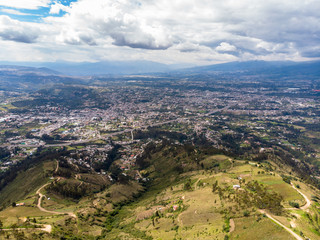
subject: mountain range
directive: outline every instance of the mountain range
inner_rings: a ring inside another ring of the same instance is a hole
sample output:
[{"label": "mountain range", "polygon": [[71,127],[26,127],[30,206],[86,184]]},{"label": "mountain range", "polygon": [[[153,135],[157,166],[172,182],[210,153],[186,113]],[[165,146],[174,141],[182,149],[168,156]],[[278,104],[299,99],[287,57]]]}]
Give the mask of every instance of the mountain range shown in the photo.
[{"label": "mountain range", "polygon": [[84,62],[80,63],[64,62],[51,62],[38,63],[18,62],[14,63],[6,62],[0,62],[0,74],[26,74],[49,75],[87,76],[98,75],[119,75],[157,73],[229,73],[274,74],[293,74],[316,75],[320,75],[320,61],[304,62],[280,61],[255,61],[233,62],[203,66],[191,67],[188,65],[170,65],[148,61],[117,61],[113,62],[100,62],[92,63]]},{"label": "mountain range", "polygon": [[[31,63],[38,66],[23,66],[24,63],[17,63],[9,65],[0,65],[0,90],[9,91],[31,91],[57,84],[89,84],[97,77],[107,80],[111,78],[128,75],[141,75],[145,74],[152,75],[163,75],[170,77],[185,75],[213,75],[222,77],[228,75],[233,78],[250,77],[257,77],[265,79],[285,79],[290,78],[291,80],[300,79],[314,80],[319,79],[320,73],[320,61],[306,62],[294,62],[288,61],[272,62],[260,61],[234,62],[189,68],[185,68],[180,65],[167,65],[153,62],[143,61],[137,62],[123,62],[75,63]],[[318,90],[318,85],[314,87]]]}]

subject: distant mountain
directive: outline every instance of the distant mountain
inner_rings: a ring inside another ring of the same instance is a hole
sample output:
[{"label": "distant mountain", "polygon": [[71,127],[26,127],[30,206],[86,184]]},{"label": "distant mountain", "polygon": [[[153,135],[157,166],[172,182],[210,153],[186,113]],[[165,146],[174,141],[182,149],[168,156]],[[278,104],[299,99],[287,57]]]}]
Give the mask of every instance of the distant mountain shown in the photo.
[{"label": "distant mountain", "polygon": [[12,65],[0,65],[0,74],[16,74],[14,75],[23,74],[28,74],[47,75],[57,75],[62,74],[57,71],[44,67],[37,68],[33,67],[20,66]]},{"label": "distant mountain", "polygon": [[197,73],[232,73],[255,74],[290,74],[288,75],[297,74],[316,75],[320,76],[320,61],[304,62],[280,61],[248,61],[244,62],[232,62],[228,63],[205,66],[190,68],[179,70],[176,72]]},{"label": "distant mountain", "polygon": [[72,63],[68,62],[62,63],[26,63],[26,66],[10,65],[0,65],[0,90],[30,91],[57,84],[90,84],[92,77],[80,77],[83,76],[92,76],[97,75],[107,77],[116,75],[145,74],[156,74],[161,73],[169,76],[195,74],[218,75],[231,75],[233,78],[253,76],[254,77],[259,76],[263,79],[274,79],[289,78],[293,80],[298,78],[301,79],[320,79],[320,61],[308,62],[302,62],[280,61],[276,62],[260,61],[236,62],[189,68],[177,69],[183,65],[167,65],[159,63],[147,61],[127,61],[125,62],[108,62],[86,63]]},{"label": "distant mountain", "polygon": [[77,63],[71,62],[29,62],[7,63],[4,65],[0,65],[0,72],[7,71],[7,72],[14,71],[25,74],[30,73],[46,75],[58,75],[81,76],[104,75],[120,75],[139,74],[162,73],[177,73],[181,74],[186,73],[216,73],[214,74],[225,73],[252,74],[278,74],[299,75],[303,74],[312,75],[320,75],[320,61],[306,62],[278,61],[257,61],[235,62],[195,67],[190,67],[190,65],[180,64],[170,65],[149,61],[105,61],[92,63],[86,62]]},{"label": "distant mountain", "polygon": [[126,61],[120,62],[117,61],[113,62],[106,62],[86,63],[88,62],[80,63],[72,63],[68,62],[62,63],[46,63],[41,66],[43,66],[51,68],[68,75],[74,75],[78,76],[89,75],[111,75],[136,74],[147,73],[160,72],[164,72],[172,70],[169,65],[148,61]]},{"label": "distant mountain", "polygon": [[21,66],[5,65],[0,65],[0,90],[9,91],[31,91],[36,90],[43,87],[50,86],[57,84],[74,84],[81,83],[82,79],[78,78],[74,78],[66,76],[63,76],[58,72],[48,68],[43,67],[39,68]]},{"label": "distant mountain", "polygon": [[72,62],[42,62],[44,63],[36,62],[28,62],[8,63],[5,64],[18,64],[24,66],[36,67],[40,69],[44,67],[48,68],[65,75],[81,76],[100,75],[116,75],[137,74],[150,73],[167,72],[172,70],[181,68],[189,66],[187,65],[168,65],[150,61],[106,61],[102,62],[93,62],[95,63],[85,62],[78,63]]}]

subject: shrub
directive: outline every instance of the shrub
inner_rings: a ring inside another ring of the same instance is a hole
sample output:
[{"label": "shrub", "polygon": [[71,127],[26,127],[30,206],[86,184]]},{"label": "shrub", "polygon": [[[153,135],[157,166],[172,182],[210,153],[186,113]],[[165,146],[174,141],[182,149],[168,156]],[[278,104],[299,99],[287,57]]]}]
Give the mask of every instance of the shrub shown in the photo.
[{"label": "shrub", "polygon": [[289,201],[289,205],[295,208],[299,208],[300,207],[299,203],[293,202],[294,201]]},{"label": "shrub", "polygon": [[248,212],[247,210],[243,212],[243,216],[246,217],[248,217],[250,215],[249,210]]}]

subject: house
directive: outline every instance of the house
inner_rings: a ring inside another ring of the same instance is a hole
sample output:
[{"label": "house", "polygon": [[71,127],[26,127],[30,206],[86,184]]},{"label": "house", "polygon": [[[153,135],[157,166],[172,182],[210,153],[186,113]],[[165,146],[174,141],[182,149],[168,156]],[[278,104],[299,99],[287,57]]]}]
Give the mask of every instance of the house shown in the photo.
[{"label": "house", "polygon": [[242,187],[239,185],[233,185],[233,189],[238,189]]}]

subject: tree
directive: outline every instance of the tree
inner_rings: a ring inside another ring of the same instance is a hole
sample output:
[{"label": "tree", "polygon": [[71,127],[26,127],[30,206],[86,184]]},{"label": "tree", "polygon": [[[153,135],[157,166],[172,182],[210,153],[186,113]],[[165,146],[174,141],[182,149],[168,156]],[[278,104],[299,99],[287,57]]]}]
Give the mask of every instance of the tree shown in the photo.
[{"label": "tree", "polygon": [[217,189],[218,185],[218,181],[216,180],[215,184],[214,182],[213,185],[212,192],[214,193]]},{"label": "tree", "polygon": [[244,218],[245,217],[248,217],[250,215],[249,211],[245,210],[243,213]]},{"label": "tree", "polygon": [[188,190],[188,191],[192,190],[191,181],[189,178],[188,180],[184,185],[184,190]]},{"label": "tree", "polygon": [[3,226],[3,223],[0,219],[0,230]]},{"label": "tree", "polygon": [[12,205],[12,207],[16,207],[16,202],[13,202]]}]

